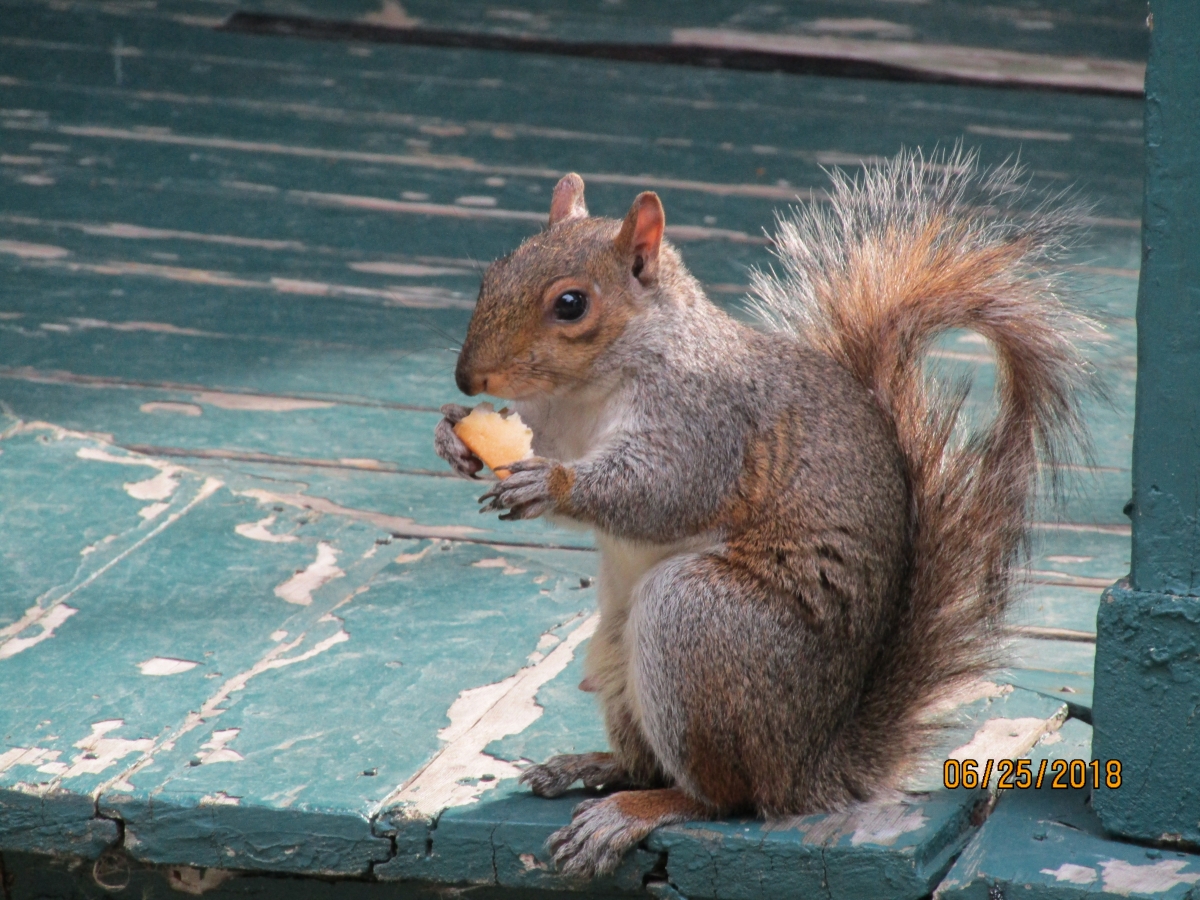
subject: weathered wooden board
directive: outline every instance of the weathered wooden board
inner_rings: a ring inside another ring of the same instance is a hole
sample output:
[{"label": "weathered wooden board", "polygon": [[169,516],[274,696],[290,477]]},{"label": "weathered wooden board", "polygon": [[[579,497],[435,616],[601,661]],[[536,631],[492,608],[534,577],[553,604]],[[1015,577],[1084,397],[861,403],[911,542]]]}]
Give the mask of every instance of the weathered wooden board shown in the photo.
[{"label": "weathered wooden board", "polygon": [[[1164,849],[1141,847],[1107,838],[1088,802],[1088,790],[1054,789],[1048,774],[1040,789],[1003,791],[995,810],[964,851],[934,895],[939,898],[982,898],[1020,896],[1033,900],[1102,897],[1181,898],[1194,896],[1194,886],[1200,882],[1200,857]],[[1033,755],[1035,770],[1041,758],[1090,760],[1090,727],[1072,720],[1062,729],[1062,741],[1040,747]]]},{"label": "weathered wooden board", "polygon": [[654,42],[668,40],[674,28],[725,28],[764,33],[857,37],[993,47],[1027,51],[1145,60],[1147,39],[1144,8],[1126,0],[1025,3],[1018,7],[995,4],[965,4],[939,0],[924,4],[898,4],[884,0],[855,0],[846,3],[811,0],[800,5],[769,5],[730,0],[702,4],[656,0],[639,4],[633,16],[627,4],[597,1],[565,5],[541,0],[522,0],[502,4],[473,0],[449,6],[428,0],[407,0],[403,4],[364,0],[240,0],[238,8],[298,15],[311,15],[397,25],[414,24],[493,34],[539,35],[569,41]]},{"label": "weathered wooden board", "polygon": [[[1086,307],[1106,317],[1114,406],[1091,405],[1096,455],[1060,508],[1044,505],[1035,537],[1030,601],[1017,613],[1012,692],[976,700],[959,724],[965,745],[988,719],[1027,719],[1052,734],[1067,708],[1086,713],[1098,586],[1127,571],[1129,467],[1141,158],[1141,105],[1136,101],[688,69],[506,54],[256,38],[212,30],[232,3],[65,4],[3,1],[0,18],[0,536],[0,682],[11,701],[0,709],[0,849],[95,856],[122,833],[133,885],[191,884],[139,865],[474,881],[504,888],[559,888],[541,844],[572,804],[535,802],[510,780],[523,760],[604,746],[592,699],[576,690],[592,609],[590,538],[540,523],[504,523],[475,514],[479,485],[447,478],[429,443],[438,404],[455,399],[452,356],[469,317],[481,266],[541,227],[553,181],[568,169],[585,173],[592,209],[617,216],[643,187],[662,193],[674,239],[717,299],[735,308],[750,266],[770,264],[764,229],[776,208],[826,183],[820,168],[965,140],[993,164],[1019,151],[1039,189],[1075,186],[1095,202],[1093,236],[1067,260]],[[778,828],[734,821],[664,832],[594,893],[636,891],[666,853],[671,880],[685,896],[772,896],[774,882],[915,897],[928,892],[967,836],[974,798],[934,793],[895,812],[895,837],[843,819]],[[984,349],[966,335],[948,336],[938,361],[976,373],[982,402],[994,375]],[[218,896],[270,892],[249,875],[217,886]],[[1083,20],[1043,10],[1061,37]],[[914,41],[944,39],[910,25]],[[47,885],[75,876],[46,868]]]},{"label": "weathered wooden board", "polygon": [[494,49],[796,73],[1042,87],[1140,95],[1144,78],[1146,22],[1132,3],[1024,4],[1019,8],[941,2],[932,8],[900,10],[885,1],[809,2],[797,7],[743,3],[647,3],[632,16],[617,2],[559,5],[536,1],[498,7],[486,0],[448,6],[419,1],[406,7],[395,1],[342,4],[319,0],[250,0],[222,26],[228,29],[263,34]]}]

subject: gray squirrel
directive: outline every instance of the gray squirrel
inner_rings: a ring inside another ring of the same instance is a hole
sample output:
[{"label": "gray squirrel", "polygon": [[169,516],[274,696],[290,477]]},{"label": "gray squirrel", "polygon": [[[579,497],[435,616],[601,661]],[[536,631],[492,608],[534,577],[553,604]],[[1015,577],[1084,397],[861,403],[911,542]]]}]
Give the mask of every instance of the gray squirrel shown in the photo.
[{"label": "gray squirrel", "polygon": [[[754,272],[752,305],[767,327],[749,328],[712,304],[664,236],[664,209],[654,192],[639,194],[623,221],[588,216],[581,177],[567,174],[554,189],[548,227],[488,268],[456,366],[459,389],[506,398],[533,430],[535,457],[516,464],[480,500],[506,518],[554,517],[595,529],[601,621],[588,649],[584,687],[598,693],[612,752],[559,756],[525,770],[521,780],[540,796],[559,796],[576,782],[614,792],[584,801],[548,844],[561,871],[584,876],[613,870],[625,852],[660,825],[738,813],[779,816],[832,810],[891,791],[929,743],[929,709],[993,667],[1005,612],[1014,596],[1040,462],[1051,475],[1087,441],[1079,404],[1091,376],[1070,337],[1084,320],[1063,304],[1047,264],[1077,229],[1078,210],[1055,201],[1018,212],[1023,183],[1015,166],[983,171],[974,155],[957,150],[931,159],[908,152],[852,178],[834,171],[829,196],[780,218],[774,247],[782,273]],[[968,386],[932,384],[921,367],[932,340],[949,329],[968,329],[985,337],[996,353],[996,413],[989,425],[962,439],[959,421]],[[483,467],[451,429],[469,410],[447,404],[435,435],[436,450],[461,476],[474,477]]]}]

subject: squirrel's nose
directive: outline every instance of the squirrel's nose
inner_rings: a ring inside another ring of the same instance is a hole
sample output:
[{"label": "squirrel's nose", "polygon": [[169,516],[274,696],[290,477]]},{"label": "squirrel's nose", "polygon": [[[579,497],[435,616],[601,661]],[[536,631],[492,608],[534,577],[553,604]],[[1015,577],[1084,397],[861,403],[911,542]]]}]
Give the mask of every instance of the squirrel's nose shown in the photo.
[{"label": "squirrel's nose", "polygon": [[461,363],[456,367],[455,376],[456,383],[461,392],[468,396],[473,396],[487,390],[487,376],[482,377],[467,371]]}]

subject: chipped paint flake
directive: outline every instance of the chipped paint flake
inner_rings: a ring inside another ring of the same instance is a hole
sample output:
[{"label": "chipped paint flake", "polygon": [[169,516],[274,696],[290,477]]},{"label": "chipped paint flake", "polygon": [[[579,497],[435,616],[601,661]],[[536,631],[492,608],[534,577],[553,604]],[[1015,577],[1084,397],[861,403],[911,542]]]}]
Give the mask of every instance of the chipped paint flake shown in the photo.
[{"label": "chipped paint flake", "polygon": [[210,740],[201,745],[201,751],[197,755],[201,764],[205,765],[226,762],[236,762],[241,761],[245,758],[236,751],[226,747],[240,732],[241,728],[230,728],[212,732]]},{"label": "chipped paint flake", "polygon": [[[985,722],[968,743],[952,751],[946,758],[960,760],[973,759],[978,762],[982,772],[988,760],[1016,759],[1024,755],[1046,735],[1057,730],[1066,719],[1067,711],[1065,704],[1058,713],[1046,719],[1033,718],[994,718]],[[993,765],[993,776],[997,776]]]},{"label": "chipped paint flake", "polygon": [[[50,636],[44,629],[43,634],[31,639],[17,637],[22,631],[55,616],[60,616],[64,619],[77,611],[65,606],[65,601],[85,588],[110,569],[163,531],[217,491],[224,484],[218,478],[206,478],[194,497],[180,510],[167,516],[165,520],[47,605],[36,605],[27,609],[22,618],[0,630],[0,638],[9,638],[0,645],[0,659],[6,658]],[[130,464],[138,463],[114,456],[115,461]],[[33,423],[26,428],[45,428],[44,423]],[[62,608],[70,609],[68,613],[55,612]],[[154,466],[158,461],[146,463]],[[101,544],[109,542],[107,538]]]},{"label": "chipped paint flake", "polygon": [[305,606],[312,604],[312,593],[327,583],[337,578],[343,577],[345,573],[336,565],[337,551],[327,542],[322,541],[318,545],[317,559],[306,568],[275,588],[274,595],[290,603]]},{"label": "chipped paint flake", "polygon": [[226,410],[276,412],[291,412],[301,410],[330,408],[335,406],[334,402],[261,395],[217,392],[202,392],[194,395],[193,400],[199,404],[214,406]]},{"label": "chipped paint flake", "polygon": [[419,561],[427,556],[431,550],[443,543],[438,540],[434,540],[420,551],[415,553],[401,553],[395,558],[394,562],[400,564],[410,564]]},{"label": "chipped paint flake", "polygon": [[107,734],[120,728],[125,724],[121,718],[94,723],[91,727],[91,734],[73,745],[83,752],[74,756],[69,769],[61,777],[65,779],[87,774],[99,774],[129,754],[148,751],[153,747],[154,741],[148,738],[138,739],[109,738]]},{"label": "chipped paint flake", "polygon": [[504,575],[516,575],[523,574],[528,570],[511,566],[504,557],[497,557],[480,560],[472,564],[473,567],[484,568],[501,568]]},{"label": "chipped paint flake", "polygon": [[308,650],[293,656],[283,655],[300,647],[307,635],[303,632],[291,642],[278,644],[270,650],[251,668],[226,680],[217,691],[202,704],[199,710],[188,713],[180,727],[157,744],[153,741],[147,741],[141,757],[132,765],[110,780],[97,786],[92,792],[93,797],[100,797],[108,790],[126,790],[130,778],[153,761],[153,753],[159,748],[173,747],[184,735],[220,716],[225,710],[223,706],[232,694],[244,689],[251,680],[264,672],[289,666],[309,660],[339,644],[350,640],[350,635],[343,629],[315,644]]},{"label": "chipped paint flake", "polygon": [[184,470],[179,466],[149,457],[134,455],[118,455],[96,447],[83,447],[77,451],[76,456],[82,459],[125,465],[144,466],[159,469],[159,474],[143,481],[125,483],[123,486],[128,495],[135,499],[160,501],[168,498],[179,487],[179,476]]},{"label": "chipped paint flake", "polygon": [[[58,604],[29,624],[37,624],[42,629],[38,634],[25,638],[14,636],[0,643],[0,660],[9,658],[54,636],[56,629],[79,610],[64,604]],[[39,607],[35,607],[26,613],[27,618],[33,610],[41,611]]]},{"label": "chipped paint flake", "polygon": [[851,844],[856,847],[865,843],[890,846],[902,835],[921,830],[929,821],[920,808],[914,808],[901,804],[867,805],[856,810],[852,822],[856,826],[851,836]]},{"label": "chipped paint flake", "polygon": [[170,401],[161,401],[159,402],[148,402],[140,405],[139,410],[144,413],[151,414],[178,414],[190,417],[200,417],[203,411],[201,407],[195,404]]},{"label": "chipped paint flake", "polygon": [[122,486],[133,499],[161,501],[167,499],[179,486],[178,467],[165,467],[158,475],[140,482],[126,483]]},{"label": "chipped paint flake", "polygon": [[138,514],[140,517],[148,521],[153,519],[169,508],[169,503],[163,502],[159,502],[151,504],[139,509]]},{"label": "chipped paint flake", "polygon": [[1067,882],[1072,884],[1083,885],[1091,884],[1097,880],[1098,875],[1094,868],[1070,863],[1064,863],[1056,869],[1042,868],[1039,873],[1054,876],[1057,882]]},{"label": "chipped paint flake", "polygon": [[219,791],[212,794],[205,795],[199,799],[199,806],[203,807],[220,806],[239,806],[242,798],[238,796],[232,796],[223,791]]},{"label": "chipped paint flake", "polygon": [[281,494],[259,489],[234,492],[240,496],[252,497],[265,505],[281,504],[331,515],[337,515],[371,524],[398,537],[417,538],[464,538],[480,533],[480,529],[468,526],[427,526],[418,524],[412,518],[389,515],[368,510],[345,507],[321,497],[302,494]]},{"label": "chipped paint flake", "polygon": [[248,539],[272,543],[286,543],[295,542],[299,539],[295,535],[287,534],[275,534],[268,530],[276,521],[277,516],[273,514],[267,517],[252,523],[245,523],[235,526],[235,532],[239,535]]},{"label": "chipped paint flake", "polygon": [[144,676],[166,676],[184,673],[196,667],[200,663],[193,661],[173,658],[155,657],[138,664],[139,669]]},{"label": "chipped paint flake", "polygon": [[3,773],[16,766],[28,766],[39,767],[55,760],[61,755],[59,751],[36,747],[29,748],[15,747],[0,754],[0,773]]},{"label": "chipped paint flake", "polygon": [[55,246],[8,240],[0,240],[0,253],[18,256],[22,258],[37,259],[58,259],[70,255],[67,249]]},{"label": "chipped paint flake", "polygon": [[1149,865],[1135,865],[1125,860],[1111,859],[1100,862],[1104,890],[1120,895],[1159,893],[1166,891],[1181,884],[1194,884],[1200,880],[1200,873],[1184,873],[1180,871],[1189,864],[1188,860],[1177,859],[1169,860],[1165,859]]},{"label": "chipped paint flake", "polygon": [[[444,808],[475,802],[482,792],[496,786],[500,778],[516,777],[520,770],[515,765],[485,754],[483,748],[498,738],[523,731],[541,716],[543,709],[536,701],[537,690],[563,671],[573,658],[577,647],[595,631],[600,616],[594,614],[579,625],[550,653],[538,663],[525,667],[503,681],[462,691],[446,713],[451,723],[439,731],[438,737],[446,743],[416,775],[381,802],[379,811],[395,805],[403,805],[421,815],[435,815]],[[476,781],[486,775],[495,776],[491,781]]]},{"label": "chipped paint flake", "polygon": [[848,835],[852,847],[867,844],[893,846],[899,838],[906,834],[918,831],[925,827],[929,820],[920,807],[909,803],[890,801],[878,801],[856,805],[842,811],[820,816],[797,816],[766,824],[766,831],[779,831],[795,829],[803,833],[803,842],[808,845],[835,846]]}]

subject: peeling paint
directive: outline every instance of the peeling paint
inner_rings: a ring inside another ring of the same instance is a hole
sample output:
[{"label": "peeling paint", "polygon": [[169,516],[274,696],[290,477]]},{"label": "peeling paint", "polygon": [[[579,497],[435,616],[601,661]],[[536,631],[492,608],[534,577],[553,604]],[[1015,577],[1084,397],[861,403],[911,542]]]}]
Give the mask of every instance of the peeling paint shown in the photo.
[{"label": "peeling paint", "polygon": [[118,536],[115,534],[111,534],[98,541],[83,548],[79,551],[80,555],[85,557],[95,552],[102,547],[116,540]]},{"label": "peeling paint", "polygon": [[479,560],[471,565],[472,567],[485,568],[502,568],[502,575],[516,575],[523,574],[528,570],[511,566],[504,557],[498,557]]},{"label": "peeling paint", "polygon": [[[146,332],[182,336],[205,337],[224,337],[222,334],[157,322],[141,321],[112,322],[100,319],[71,317],[67,320],[80,329],[109,329],[121,332]],[[163,403],[162,406],[177,405],[184,405]]]},{"label": "peeling paint", "polygon": [[153,657],[137,665],[142,674],[148,676],[166,676],[184,673],[196,667],[199,663],[194,661],[171,658]]},{"label": "peeling paint", "polygon": [[0,240],[0,253],[14,255],[22,258],[37,259],[58,259],[69,255],[69,251],[64,248],[55,246],[8,240]]},{"label": "peeling paint", "polygon": [[415,553],[401,553],[395,557],[394,562],[400,564],[410,564],[419,561],[424,558],[435,548],[439,546],[442,542],[438,540],[434,540],[421,550]]},{"label": "peeling paint", "polygon": [[61,755],[60,751],[36,747],[29,748],[15,747],[0,754],[0,774],[1,774],[16,766],[29,766],[38,767],[54,760]]},{"label": "peeling paint", "polygon": [[134,739],[112,738],[105,735],[124,726],[124,722],[121,718],[94,723],[91,727],[91,734],[72,745],[84,752],[73,756],[70,768],[61,775],[63,779],[71,778],[86,774],[99,774],[125,757],[133,753],[149,751],[154,745],[154,741],[148,738]]},{"label": "peeling paint", "polygon": [[191,417],[200,417],[203,411],[201,407],[195,404],[169,401],[143,403],[139,406],[139,410],[144,413],[151,414],[165,413],[170,414],[179,414]]},{"label": "peeling paint", "polygon": [[808,816],[791,817],[767,824],[763,829],[770,832],[796,829],[802,833],[804,844],[828,846],[835,845],[843,838],[849,836],[851,845],[856,847],[866,843],[892,847],[901,835],[921,830],[930,821],[921,808],[910,803],[890,801],[877,801],[855,805],[842,811],[818,817]]},{"label": "peeling paint", "polygon": [[1183,873],[1179,871],[1188,866],[1189,861],[1181,859],[1165,860],[1146,865],[1134,865],[1125,860],[1112,859],[1099,862],[1102,870],[1104,890],[1120,895],[1156,893],[1166,891],[1181,884],[1194,884],[1200,880],[1200,873]]},{"label": "peeling paint", "polygon": [[222,806],[239,806],[242,798],[238,796],[232,796],[223,791],[218,792],[202,796],[199,801],[199,806],[203,807]]},{"label": "peeling paint", "polygon": [[201,751],[208,751],[198,753],[197,757],[202,765],[226,762],[236,762],[241,761],[245,758],[236,751],[226,747],[240,732],[240,727],[213,731],[209,741],[201,744]]},{"label": "peeling paint", "polygon": [[235,526],[235,532],[239,535],[248,539],[272,543],[289,543],[299,541],[295,535],[287,534],[275,534],[268,530],[275,523],[277,516],[274,514],[252,523],[246,523]]},{"label": "peeling paint", "polygon": [[367,510],[344,507],[324,498],[302,494],[281,494],[259,489],[251,489],[242,491],[235,491],[236,495],[252,497],[265,505],[282,504],[290,506],[367,522],[398,537],[423,538],[464,538],[481,533],[479,529],[468,526],[427,526],[418,524],[411,518],[388,515]]},{"label": "peeling paint", "polygon": [[[600,616],[593,615],[582,622],[544,659],[499,682],[462,691],[446,713],[451,723],[439,731],[438,737],[446,743],[424,767],[379,805],[377,812],[400,804],[421,815],[435,815],[445,808],[475,802],[483,792],[492,788],[503,778],[515,777],[521,771],[512,763],[487,755],[483,748],[498,738],[523,731],[541,716],[543,709],[536,701],[536,691],[563,671],[573,658],[576,648],[595,631]],[[476,780],[488,775],[495,776],[486,782]]]},{"label": "peeling paint", "polygon": [[[979,763],[981,776],[988,760],[1017,759],[1029,751],[1046,734],[1056,731],[1066,719],[1067,712],[1065,704],[1058,713],[1046,719],[1032,718],[993,718],[985,722],[968,743],[957,748],[947,755],[947,759],[963,760],[974,759]],[[992,777],[999,777],[993,767]]]},{"label": "peeling paint", "polygon": [[251,680],[263,673],[309,660],[350,639],[350,635],[343,629],[316,643],[308,650],[293,656],[283,655],[300,647],[307,635],[302,632],[293,642],[277,643],[254,666],[226,680],[217,691],[204,702],[198,711],[189,712],[182,724],[159,743],[149,741],[140,759],[124,771],[110,780],[97,786],[91,794],[97,799],[108,790],[123,790],[132,788],[129,780],[143,768],[153,762],[153,753],[159,748],[173,747],[185,735],[220,716],[225,710],[223,706],[233,694],[244,689]]},{"label": "peeling paint", "polygon": [[312,593],[334,579],[343,577],[345,573],[336,565],[337,551],[327,542],[322,541],[318,545],[317,559],[302,571],[298,572],[285,582],[275,588],[274,594],[287,602],[303,606],[312,604]]},{"label": "peeling paint", "polygon": [[199,404],[209,405],[228,410],[248,411],[289,412],[300,410],[330,408],[335,406],[334,402],[258,395],[217,392],[203,392],[194,395],[193,400]]},{"label": "peeling paint", "polygon": [[1054,876],[1057,882],[1067,882],[1072,884],[1087,885],[1097,881],[1098,875],[1094,868],[1070,863],[1064,863],[1056,869],[1042,868],[1039,873]]},{"label": "peeling paint", "polygon": [[81,447],[75,455],[82,459],[125,465],[145,466],[159,469],[159,474],[143,481],[126,483],[122,486],[132,498],[142,500],[164,500],[170,496],[179,485],[179,475],[184,471],[182,467],[149,457],[134,455],[119,455],[94,447]]},{"label": "peeling paint", "polygon": [[170,505],[165,502],[158,502],[139,509],[138,514],[140,517],[148,521],[153,519],[168,509]]},{"label": "peeling paint", "polygon": [[379,262],[352,262],[347,264],[350,269],[359,272],[386,275],[398,277],[428,277],[452,275],[472,275],[476,274],[473,270],[464,268],[437,266],[409,263]]},{"label": "peeling paint", "polygon": [[[167,516],[166,519],[55,599],[45,605],[40,603],[27,609],[22,618],[0,630],[0,638],[9,638],[0,645],[0,659],[10,656],[50,636],[44,628],[42,634],[32,639],[18,638],[22,631],[51,617],[68,618],[75,610],[65,613],[55,611],[66,607],[66,601],[92,583],[106,572],[188,513],[224,485],[219,479],[209,477],[182,509]],[[144,464],[152,466],[168,466],[160,461],[143,458],[113,456],[93,448],[82,448],[78,455],[126,464]],[[60,438],[69,432],[40,423],[30,423],[22,427],[27,430],[39,430],[50,427]],[[84,450],[94,450],[99,456],[85,455]]]},{"label": "peeling paint", "polygon": [[[54,636],[56,629],[77,612],[77,609],[60,603],[43,613],[40,607],[33,607],[14,625],[21,626],[26,619],[30,619],[28,626],[17,627],[16,634],[35,624],[41,628],[40,632],[32,637],[24,638],[13,636],[0,643],[0,660],[9,658]],[[36,612],[41,614],[32,619],[30,614]]]}]

